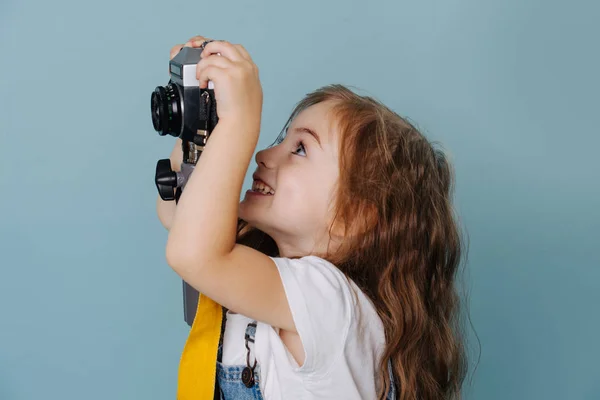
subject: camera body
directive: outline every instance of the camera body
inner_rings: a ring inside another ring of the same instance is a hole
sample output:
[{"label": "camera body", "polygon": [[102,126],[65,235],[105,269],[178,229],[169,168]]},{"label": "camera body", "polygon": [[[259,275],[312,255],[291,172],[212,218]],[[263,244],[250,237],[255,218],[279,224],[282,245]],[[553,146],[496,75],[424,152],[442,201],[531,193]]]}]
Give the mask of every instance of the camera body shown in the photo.
[{"label": "camera body", "polygon": [[200,146],[204,146],[209,135],[218,121],[217,117],[213,83],[209,80],[208,89],[201,89],[196,78],[196,67],[200,59],[203,48],[183,47],[181,51],[169,62],[170,82],[164,87],[159,85],[151,95],[152,120],[154,128],[161,136],[171,135]]},{"label": "camera body", "polygon": [[[166,201],[178,201],[185,186],[212,132],[218,121],[213,83],[209,81],[207,89],[201,89],[196,78],[196,67],[199,61],[203,48],[183,47],[180,51],[169,63],[170,80],[166,86],[157,86],[151,96],[151,105],[152,121],[154,128],[161,136],[170,135],[182,139],[183,162],[181,166],[181,171],[172,171],[170,159],[161,159],[156,164],[155,183],[161,198]],[[200,293],[183,280],[183,292],[184,318],[187,324],[191,326],[195,317]]]},{"label": "camera body", "polygon": [[207,89],[201,89],[196,78],[196,67],[199,61],[203,48],[183,47],[180,51],[169,63],[170,80],[166,86],[157,86],[151,96],[151,110],[153,127],[161,136],[170,135],[182,139],[183,162],[180,172],[172,172],[169,159],[158,160],[156,170],[155,183],[162,199],[166,201],[173,200],[177,201],[212,132],[218,121],[213,83],[209,80]]}]

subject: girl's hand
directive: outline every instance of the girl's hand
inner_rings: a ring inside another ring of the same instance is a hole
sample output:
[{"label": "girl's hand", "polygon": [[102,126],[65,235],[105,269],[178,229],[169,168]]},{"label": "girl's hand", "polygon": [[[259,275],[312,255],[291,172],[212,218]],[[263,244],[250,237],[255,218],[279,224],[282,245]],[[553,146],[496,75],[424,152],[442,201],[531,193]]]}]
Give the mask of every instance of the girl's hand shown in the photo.
[{"label": "girl's hand", "polygon": [[259,78],[259,70],[244,47],[238,44],[232,44],[226,41],[214,41],[207,44],[201,54],[201,61],[197,64],[196,77],[199,82],[200,88],[207,88],[209,80],[213,82],[219,120],[242,124],[247,127],[259,129],[262,109],[263,97],[262,88]]},{"label": "girl's hand", "polygon": [[172,47],[170,51],[170,60],[171,60],[180,52],[183,47],[188,47],[199,48],[205,41],[209,41],[212,40],[212,39],[201,36],[195,36],[191,38],[184,44],[178,44]]}]

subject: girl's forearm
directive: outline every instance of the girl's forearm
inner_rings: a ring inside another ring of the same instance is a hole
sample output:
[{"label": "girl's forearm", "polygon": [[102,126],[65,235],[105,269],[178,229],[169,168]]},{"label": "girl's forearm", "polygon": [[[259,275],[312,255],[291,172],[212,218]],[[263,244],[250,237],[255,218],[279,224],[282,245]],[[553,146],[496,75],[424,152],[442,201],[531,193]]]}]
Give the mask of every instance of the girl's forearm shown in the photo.
[{"label": "girl's forearm", "polygon": [[180,197],[168,236],[166,255],[169,265],[177,271],[178,268],[193,269],[201,267],[208,260],[227,255],[235,246],[239,200],[244,179],[258,140],[260,123],[249,123],[245,121],[238,123],[221,120],[214,129]]}]

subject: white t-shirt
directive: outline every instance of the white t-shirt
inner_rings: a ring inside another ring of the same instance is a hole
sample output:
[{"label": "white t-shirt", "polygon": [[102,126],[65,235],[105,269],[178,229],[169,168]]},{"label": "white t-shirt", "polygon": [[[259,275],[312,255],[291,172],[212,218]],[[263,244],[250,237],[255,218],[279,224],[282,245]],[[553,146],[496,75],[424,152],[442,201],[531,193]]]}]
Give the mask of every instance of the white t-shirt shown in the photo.
[{"label": "white t-shirt", "polygon": [[[378,363],[385,347],[385,337],[382,323],[372,303],[354,282],[350,283],[357,293],[358,303],[344,274],[331,263],[317,256],[308,256],[298,259],[272,257],[279,271],[297,330],[304,347],[306,358],[301,368],[279,337],[279,328],[257,321],[255,345],[249,344],[251,350],[250,361],[252,366],[255,357],[260,367],[260,388],[265,400],[340,399],[376,399]],[[246,365],[245,331],[250,319],[240,314],[232,314],[228,312],[225,332],[223,338],[223,365]]]}]

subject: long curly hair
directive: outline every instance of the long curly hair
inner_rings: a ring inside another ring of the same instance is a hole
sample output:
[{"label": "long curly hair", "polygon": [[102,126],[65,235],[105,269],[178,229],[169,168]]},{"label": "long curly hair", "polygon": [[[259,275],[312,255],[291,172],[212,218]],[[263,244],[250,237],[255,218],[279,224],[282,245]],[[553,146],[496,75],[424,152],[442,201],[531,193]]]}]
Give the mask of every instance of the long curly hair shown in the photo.
[{"label": "long curly hair", "polygon": [[[373,303],[384,325],[386,342],[378,372],[378,399],[384,399],[390,387],[388,364],[391,360],[400,400],[427,399],[459,399],[467,367],[456,278],[461,260],[463,242],[452,204],[454,173],[452,167],[443,151],[435,147],[412,124],[375,99],[356,94],[344,85],[328,85],[308,94],[296,106],[276,142],[277,143],[293,119],[306,108],[325,101],[333,101],[332,116],[337,119],[340,136],[340,171],[335,208],[335,220],[342,220],[346,233],[341,247],[323,257],[335,265],[365,293]],[[238,219],[238,243],[243,243],[271,256],[278,256],[277,246],[270,236]]]}]

